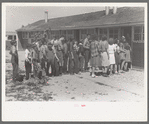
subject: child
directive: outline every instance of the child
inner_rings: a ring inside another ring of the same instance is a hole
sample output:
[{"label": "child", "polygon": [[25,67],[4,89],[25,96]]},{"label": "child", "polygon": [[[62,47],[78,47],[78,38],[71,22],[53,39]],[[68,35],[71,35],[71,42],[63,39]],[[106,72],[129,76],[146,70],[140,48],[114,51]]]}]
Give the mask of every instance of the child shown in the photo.
[{"label": "child", "polygon": [[84,56],[84,51],[82,42],[79,43],[79,48],[78,52],[79,56],[79,71],[82,72],[83,72],[83,68]]},{"label": "child", "polygon": [[36,44],[34,42],[32,45],[33,50],[32,48],[32,56],[33,70],[33,76],[36,78],[38,74],[38,67],[37,69],[38,63],[38,49]]},{"label": "child", "polygon": [[73,48],[74,62],[74,70],[75,74],[78,74],[79,72],[79,68],[78,63],[79,65],[78,60],[79,62],[78,49],[79,51],[78,42],[76,41],[74,41]]},{"label": "child", "polygon": [[113,43],[113,38],[110,38],[109,41],[109,53],[110,67],[110,75],[112,75],[112,72],[115,72],[114,67],[115,69],[115,45]]},{"label": "child", "polygon": [[[60,71],[56,73],[58,74],[57,76],[60,74],[60,75],[62,75],[62,66],[63,66],[63,53],[62,53],[61,46],[60,45],[57,45],[57,51],[56,51],[57,57],[58,57],[59,61],[58,61],[58,67],[57,68],[59,68],[58,70]],[[58,73],[60,73],[58,74]]]},{"label": "child", "polygon": [[97,48],[98,44],[97,37],[96,35],[91,35],[91,41],[90,45],[91,55],[90,63],[91,69],[91,74],[92,78],[93,78],[97,77],[95,75],[95,68],[99,67],[100,63],[99,62],[100,59],[99,58],[98,46]]},{"label": "child", "polygon": [[117,39],[115,39],[115,54],[116,68],[116,72],[114,73],[119,73],[120,67],[120,58],[119,51],[120,53],[119,48],[119,40]]},{"label": "child", "polygon": [[108,68],[110,64],[109,59],[109,45],[108,44],[106,35],[103,35],[102,38],[101,47],[101,52],[102,50],[101,54],[102,60],[101,64],[102,62],[103,71],[103,75],[104,77],[108,77],[107,72],[108,74]]},{"label": "child", "polygon": [[121,68],[121,72],[125,72],[123,70],[125,62],[125,52],[124,48],[123,43],[120,43],[119,48],[120,54],[119,52],[120,60]]},{"label": "child", "polygon": [[[52,44],[50,43],[48,43],[48,48],[46,52],[47,60],[47,70],[46,75],[49,76],[54,76],[54,57],[55,59],[54,53],[52,49]],[[51,65],[51,74],[49,74],[49,68]]]},{"label": "child", "polygon": [[[128,43],[125,47],[126,58],[125,61],[125,71],[129,71],[129,70],[131,63],[131,54],[130,56],[131,49],[129,44]],[[129,65],[129,66],[128,67],[128,65]]]},{"label": "child", "polygon": [[32,65],[31,51],[31,44],[28,44],[26,49],[25,52],[25,64],[26,76],[26,80],[28,80],[31,76],[31,71],[32,67],[31,63]]}]

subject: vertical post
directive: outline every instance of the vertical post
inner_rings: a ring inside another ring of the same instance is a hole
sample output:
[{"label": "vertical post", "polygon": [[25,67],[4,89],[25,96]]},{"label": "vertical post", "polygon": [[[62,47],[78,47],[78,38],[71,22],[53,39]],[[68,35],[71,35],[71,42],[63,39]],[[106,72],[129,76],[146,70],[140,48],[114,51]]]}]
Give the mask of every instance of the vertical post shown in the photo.
[{"label": "vertical post", "polygon": [[98,28],[98,40],[101,40],[100,32],[100,28]]},{"label": "vertical post", "polygon": [[107,28],[107,39],[109,39],[109,28]]},{"label": "vertical post", "polygon": [[132,26],[131,29],[131,34],[132,32],[131,37],[131,44],[132,54],[131,58],[132,57],[132,66],[134,62],[133,61],[134,60],[133,57],[134,51],[133,47],[134,35],[134,26]]},{"label": "vertical post", "polygon": [[19,38],[18,40],[18,34],[16,32],[16,36],[17,46],[17,51],[18,49],[18,42]]},{"label": "vertical post", "polygon": [[118,39],[120,39],[121,35],[121,27],[119,27],[118,30]]},{"label": "vertical post", "polygon": [[133,47],[134,35],[134,26],[132,26],[131,29],[132,34],[131,37],[131,47],[133,51]]}]

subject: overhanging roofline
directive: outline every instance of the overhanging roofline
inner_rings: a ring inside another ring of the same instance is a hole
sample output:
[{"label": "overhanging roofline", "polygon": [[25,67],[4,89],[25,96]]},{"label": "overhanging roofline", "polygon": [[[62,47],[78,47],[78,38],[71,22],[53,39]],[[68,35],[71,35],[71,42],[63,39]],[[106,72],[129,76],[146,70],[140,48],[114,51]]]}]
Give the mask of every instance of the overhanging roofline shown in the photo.
[{"label": "overhanging roofline", "polygon": [[[57,28],[51,28],[52,31],[61,30],[66,30],[81,29],[96,28],[100,28],[115,27],[129,26],[138,25],[143,25],[144,23],[144,21],[140,21],[142,22],[131,22],[116,24],[111,24],[101,25],[97,25],[83,26],[78,27],[72,26],[73,27],[69,26]],[[46,29],[40,29],[38,30],[16,30],[16,32],[26,32],[39,31],[43,31]]]}]

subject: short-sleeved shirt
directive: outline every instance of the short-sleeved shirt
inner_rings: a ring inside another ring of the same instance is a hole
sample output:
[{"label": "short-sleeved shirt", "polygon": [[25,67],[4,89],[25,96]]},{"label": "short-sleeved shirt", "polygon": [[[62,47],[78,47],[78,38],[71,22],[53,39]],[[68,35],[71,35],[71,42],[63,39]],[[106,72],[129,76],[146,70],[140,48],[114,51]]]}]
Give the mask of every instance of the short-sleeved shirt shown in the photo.
[{"label": "short-sleeved shirt", "polygon": [[40,48],[40,59],[42,59],[46,54],[47,46],[46,45],[42,45]]},{"label": "short-sleeved shirt", "polygon": [[30,61],[31,59],[31,53],[27,48],[25,51],[25,61]]},{"label": "short-sleeved shirt", "polygon": [[105,50],[106,52],[109,47],[109,45],[107,41],[101,41],[101,50],[105,52]]},{"label": "short-sleeved shirt", "polygon": [[16,47],[13,45],[10,50],[10,54],[12,55],[11,59],[11,63],[18,63],[18,55]]},{"label": "short-sleeved shirt", "polygon": [[115,50],[115,45],[114,44],[112,45],[109,44],[109,54],[114,54]]},{"label": "short-sleeved shirt", "polygon": [[91,43],[90,49],[91,47],[90,51],[91,49],[91,56],[94,57],[99,55],[98,50],[98,41],[94,41],[92,42]]}]

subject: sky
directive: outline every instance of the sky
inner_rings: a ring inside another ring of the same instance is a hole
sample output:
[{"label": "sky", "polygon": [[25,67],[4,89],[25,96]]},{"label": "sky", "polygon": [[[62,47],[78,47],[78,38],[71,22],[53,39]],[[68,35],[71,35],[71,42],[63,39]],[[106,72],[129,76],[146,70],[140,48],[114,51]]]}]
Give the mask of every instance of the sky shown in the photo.
[{"label": "sky", "polygon": [[42,19],[44,19],[44,11],[48,11],[48,17],[49,19],[52,18],[67,16],[80,14],[85,13],[93,12],[103,10],[106,8],[104,7],[69,7],[59,6],[55,7],[51,6],[49,7],[47,6],[43,7],[45,6],[40,7],[36,6],[7,6],[6,9],[6,31],[14,31],[22,27],[22,25],[26,26],[27,25]]}]

